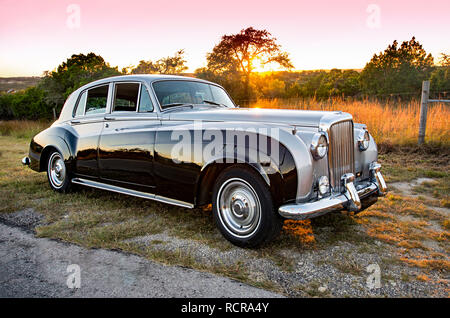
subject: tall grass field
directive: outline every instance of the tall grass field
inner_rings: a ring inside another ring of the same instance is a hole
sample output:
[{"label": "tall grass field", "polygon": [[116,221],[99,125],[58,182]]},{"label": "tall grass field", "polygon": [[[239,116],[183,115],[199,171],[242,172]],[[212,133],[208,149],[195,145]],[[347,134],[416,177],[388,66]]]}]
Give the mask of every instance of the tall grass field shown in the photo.
[{"label": "tall grass field", "polygon": [[[351,101],[339,99],[335,99],[324,102],[313,99],[275,99],[261,99],[250,103],[249,107],[258,108],[287,109],[314,110],[341,111],[349,113],[353,116],[354,122],[366,124],[369,131],[377,142],[381,144],[404,145],[417,145],[420,113],[420,102],[416,100],[400,104],[392,102],[371,101],[369,100]],[[446,147],[450,146],[450,104],[438,103],[434,103],[428,105],[428,111],[425,142]]]}]

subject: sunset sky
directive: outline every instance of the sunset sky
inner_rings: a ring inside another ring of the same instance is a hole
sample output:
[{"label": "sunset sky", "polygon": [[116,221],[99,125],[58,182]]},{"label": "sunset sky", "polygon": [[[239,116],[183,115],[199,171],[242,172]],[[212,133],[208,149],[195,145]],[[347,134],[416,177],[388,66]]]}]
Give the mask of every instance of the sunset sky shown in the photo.
[{"label": "sunset sky", "polygon": [[395,39],[399,41],[408,40],[414,35],[435,58],[442,52],[450,53],[450,0],[405,1],[349,0],[345,1],[261,0],[227,0],[223,1],[205,0],[140,1],[136,0],[119,1],[111,0],[87,1],[67,0],[0,0],[0,76],[39,76],[46,70],[51,70],[73,54],[93,52],[102,56],[113,66],[123,67],[138,64],[139,60],[154,60],[173,54],[180,49],[185,49],[190,72],[206,64],[205,55],[219,42],[222,35],[236,33],[249,26],[268,30],[289,54],[297,70],[341,68],[363,68],[373,54],[383,50]]}]

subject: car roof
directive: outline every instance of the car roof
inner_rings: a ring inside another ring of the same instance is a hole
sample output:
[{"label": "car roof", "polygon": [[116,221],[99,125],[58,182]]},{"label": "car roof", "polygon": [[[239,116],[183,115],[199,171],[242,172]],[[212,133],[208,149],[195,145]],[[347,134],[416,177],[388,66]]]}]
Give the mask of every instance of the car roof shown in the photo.
[{"label": "car roof", "polygon": [[149,83],[162,80],[179,80],[196,81],[216,85],[220,86],[221,85],[204,80],[192,77],[174,75],[158,74],[136,74],[134,75],[122,75],[105,78],[91,82],[79,88],[78,90],[82,90],[93,86],[114,81],[114,82],[121,81],[143,81]]}]

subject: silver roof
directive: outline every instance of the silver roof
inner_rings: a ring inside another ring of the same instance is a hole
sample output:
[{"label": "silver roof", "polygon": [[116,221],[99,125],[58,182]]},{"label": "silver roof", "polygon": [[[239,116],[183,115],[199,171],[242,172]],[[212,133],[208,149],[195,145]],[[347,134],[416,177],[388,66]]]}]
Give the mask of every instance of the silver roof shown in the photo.
[{"label": "silver roof", "polygon": [[197,78],[191,77],[174,75],[158,74],[136,74],[132,75],[122,75],[109,77],[97,80],[89,83],[79,88],[78,90],[82,90],[89,87],[109,82],[116,81],[141,81],[145,82],[150,83],[161,80],[185,80],[202,82],[211,84],[218,85],[218,84]]}]

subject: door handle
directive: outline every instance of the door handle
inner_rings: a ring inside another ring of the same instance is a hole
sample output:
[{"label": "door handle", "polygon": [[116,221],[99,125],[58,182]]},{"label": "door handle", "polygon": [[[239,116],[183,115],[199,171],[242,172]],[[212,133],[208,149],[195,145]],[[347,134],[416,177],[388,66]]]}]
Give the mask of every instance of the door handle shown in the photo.
[{"label": "door handle", "polygon": [[114,117],[105,116],[104,119],[109,121],[116,120],[116,118]]},{"label": "door handle", "polygon": [[79,120],[71,120],[71,124],[79,124],[82,122]]}]

